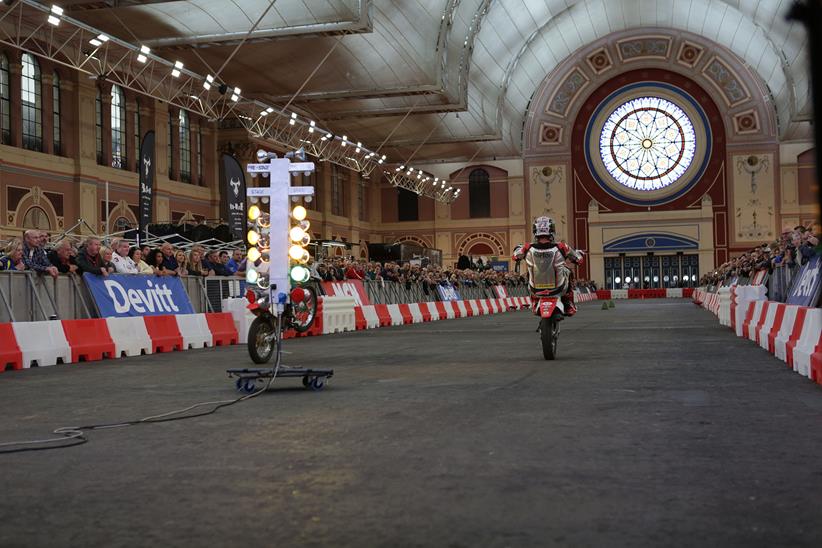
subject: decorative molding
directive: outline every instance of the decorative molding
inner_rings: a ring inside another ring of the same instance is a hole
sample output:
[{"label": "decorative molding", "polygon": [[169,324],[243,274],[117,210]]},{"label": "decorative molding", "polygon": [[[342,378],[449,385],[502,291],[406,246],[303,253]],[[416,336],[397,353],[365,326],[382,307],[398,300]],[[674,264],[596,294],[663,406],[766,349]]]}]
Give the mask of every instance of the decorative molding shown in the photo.
[{"label": "decorative molding", "polygon": [[692,42],[685,40],[680,45],[676,60],[680,64],[693,69],[700,61],[704,53],[704,48]]},{"label": "decorative molding", "polygon": [[607,48],[604,47],[596,50],[586,57],[586,61],[591,70],[596,74],[599,75],[613,67],[613,61]]},{"label": "decorative molding", "polygon": [[713,56],[706,65],[702,73],[717,89],[728,107],[733,107],[751,98],[750,93],[736,73],[726,62],[717,56]]},{"label": "decorative molding", "polygon": [[617,42],[617,52],[622,62],[631,62],[652,59],[667,59],[670,55],[672,36],[654,35],[649,36],[643,36],[627,38]]},{"label": "decorative molding", "polygon": [[546,109],[546,113],[552,113],[561,117],[565,117],[570,106],[583,89],[587,86],[590,80],[586,74],[578,67],[573,67],[565,77],[548,102]]},{"label": "decorative molding", "polygon": [[559,125],[547,122],[543,122],[540,127],[540,144],[545,145],[557,145],[561,144],[563,131],[563,127]]},{"label": "decorative molding", "polygon": [[755,109],[750,109],[734,115],[733,120],[735,132],[740,135],[753,134],[761,132],[761,127],[757,110]]}]

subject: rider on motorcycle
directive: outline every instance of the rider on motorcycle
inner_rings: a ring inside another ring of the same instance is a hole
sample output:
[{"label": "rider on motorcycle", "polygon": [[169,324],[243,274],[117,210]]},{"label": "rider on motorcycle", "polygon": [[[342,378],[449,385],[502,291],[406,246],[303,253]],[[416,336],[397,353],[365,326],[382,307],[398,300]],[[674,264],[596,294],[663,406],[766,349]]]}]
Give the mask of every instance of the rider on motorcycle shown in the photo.
[{"label": "rider on motorcycle", "polygon": [[518,262],[524,259],[527,266],[530,290],[533,297],[540,293],[547,293],[565,284],[565,291],[561,297],[565,310],[565,316],[573,316],[576,312],[573,296],[573,274],[566,264],[568,260],[580,265],[583,260],[582,252],[575,250],[563,242],[555,242],[555,224],[550,217],[542,216],[535,219],[532,228],[535,241],[516,247],[512,259]]}]

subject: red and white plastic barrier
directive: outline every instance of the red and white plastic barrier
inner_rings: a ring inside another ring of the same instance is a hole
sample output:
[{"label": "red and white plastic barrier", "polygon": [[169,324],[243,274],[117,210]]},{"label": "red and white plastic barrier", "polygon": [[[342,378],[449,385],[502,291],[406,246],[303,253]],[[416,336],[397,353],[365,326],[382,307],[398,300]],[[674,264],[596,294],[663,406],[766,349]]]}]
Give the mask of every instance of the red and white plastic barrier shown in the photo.
[{"label": "red and white plastic barrier", "polygon": [[698,288],[693,295],[694,302],[713,312],[718,313],[723,324],[733,329],[738,336],[750,339],[782,361],[795,371],[822,385],[822,308],[812,308],[769,301],[765,300],[765,287],[760,285],[732,286],[725,292],[727,298],[722,298],[723,292],[710,293]]},{"label": "red and white plastic barrier", "polygon": [[237,344],[238,336],[230,313],[197,314],[116,318],[29,322],[18,322],[0,325],[0,370],[50,366],[61,362],[65,364],[128,356],[219,345]]}]

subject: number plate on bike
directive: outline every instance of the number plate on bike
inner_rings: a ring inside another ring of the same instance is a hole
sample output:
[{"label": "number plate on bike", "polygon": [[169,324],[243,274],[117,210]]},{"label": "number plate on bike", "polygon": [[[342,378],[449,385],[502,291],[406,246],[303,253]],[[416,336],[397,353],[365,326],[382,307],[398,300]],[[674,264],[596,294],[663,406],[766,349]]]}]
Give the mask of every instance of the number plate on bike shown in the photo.
[{"label": "number plate on bike", "polygon": [[545,300],[540,300],[540,316],[544,318],[548,318],[552,316],[554,309],[555,311],[557,301],[554,299],[549,299]]}]

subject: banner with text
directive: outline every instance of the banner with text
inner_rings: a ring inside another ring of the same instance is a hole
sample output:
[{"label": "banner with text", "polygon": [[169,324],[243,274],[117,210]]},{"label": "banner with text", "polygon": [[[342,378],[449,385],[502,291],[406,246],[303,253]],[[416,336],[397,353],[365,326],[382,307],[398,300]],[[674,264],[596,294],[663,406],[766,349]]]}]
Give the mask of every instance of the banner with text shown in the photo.
[{"label": "banner with text", "polygon": [[804,264],[793,279],[792,286],[787,299],[787,304],[799,305],[801,306],[812,307],[816,306],[820,296],[820,286],[822,286],[822,256],[817,255]]},{"label": "banner with text", "polygon": [[460,296],[456,289],[450,285],[446,286],[442,285],[438,285],[437,290],[441,301],[454,301],[461,300]]},{"label": "banner with text", "polygon": [[153,187],[155,176],[155,135],[154,131],[148,131],[143,138],[140,147],[139,170],[138,217],[139,228],[137,238],[138,245],[146,238],[146,230],[151,221],[153,206]]},{"label": "banner with text", "polygon": [[225,182],[224,191],[226,198],[227,218],[233,239],[240,240],[244,238],[246,226],[245,210],[246,200],[246,186],[244,170],[236,158],[229,154],[225,153],[222,156],[223,170],[223,174]]},{"label": "banner with text", "polygon": [[330,296],[349,296],[354,298],[356,306],[371,305],[364,287],[362,281],[358,280],[350,280],[345,282],[339,281],[332,281],[334,282],[322,281],[322,287],[326,294]]},{"label": "banner with text", "polygon": [[194,313],[189,297],[178,277],[165,276],[163,277],[155,276],[113,274],[106,277],[85,273],[83,278],[98,307],[101,317],[120,317],[177,314],[190,314]]}]

